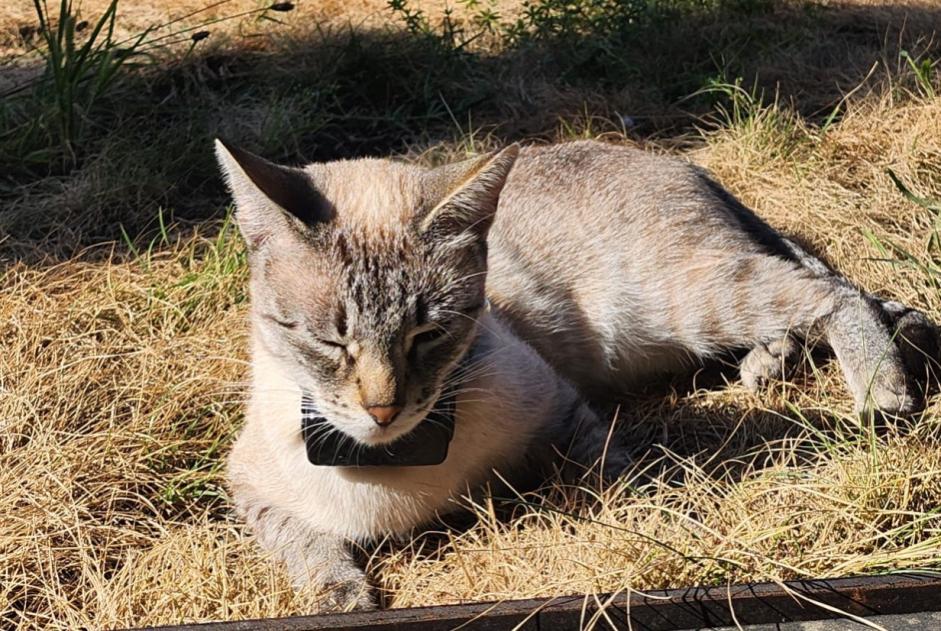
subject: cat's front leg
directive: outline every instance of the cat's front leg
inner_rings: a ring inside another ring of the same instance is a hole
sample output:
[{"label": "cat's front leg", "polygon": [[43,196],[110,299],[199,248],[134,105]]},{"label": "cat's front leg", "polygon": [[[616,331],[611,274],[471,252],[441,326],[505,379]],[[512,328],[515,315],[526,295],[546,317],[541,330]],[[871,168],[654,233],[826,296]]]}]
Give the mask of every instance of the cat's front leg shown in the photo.
[{"label": "cat's front leg", "polygon": [[344,539],[334,534],[318,531],[286,512],[264,505],[242,508],[243,515],[263,548],[284,562],[294,587],[299,590],[312,591],[322,598],[321,610],[344,611],[355,609],[375,609],[377,605],[364,571],[355,560]]}]

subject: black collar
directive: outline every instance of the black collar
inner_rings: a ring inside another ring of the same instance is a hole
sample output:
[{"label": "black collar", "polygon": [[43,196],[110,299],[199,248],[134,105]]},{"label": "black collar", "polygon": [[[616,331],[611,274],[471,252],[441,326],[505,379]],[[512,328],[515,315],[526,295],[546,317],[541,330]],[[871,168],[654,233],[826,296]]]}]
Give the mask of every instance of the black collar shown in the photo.
[{"label": "black collar", "polygon": [[308,459],[313,465],[353,467],[388,466],[423,466],[441,464],[447,457],[449,445],[454,433],[455,392],[446,392],[434,405],[431,412],[412,430],[391,443],[377,446],[363,445],[338,429],[316,409],[314,401],[306,394],[302,397],[301,410],[301,430],[305,441]]}]

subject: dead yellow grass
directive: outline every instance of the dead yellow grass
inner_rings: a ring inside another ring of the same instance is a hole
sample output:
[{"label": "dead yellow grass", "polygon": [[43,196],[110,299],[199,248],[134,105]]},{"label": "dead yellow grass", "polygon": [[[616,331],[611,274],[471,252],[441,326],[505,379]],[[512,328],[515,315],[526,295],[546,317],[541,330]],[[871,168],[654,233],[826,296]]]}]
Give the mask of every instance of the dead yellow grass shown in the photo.
[{"label": "dead yellow grass", "polygon": [[[212,25],[211,30],[214,37],[237,34],[255,35],[269,33],[274,28],[271,23],[256,21],[257,14],[252,13],[272,3],[255,0],[217,0],[197,4],[184,0],[164,0],[157,2],[142,0],[121,0],[120,5],[121,20],[117,24],[118,39],[130,37],[154,26],[174,22],[172,29],[188,28],[211,20],[222,19],[221,23]],[[293,11],[274,14],[284,24],[295,26],[333,20],[352,23],[360,26],[388,22],[388,13],[385,2],[374,0],[295,0]],[[6,3],[0,12],[0,56],[21,53],[27,50],[37,24],[32,0],[21,0],[14,3]],[[75,3],[80,18],[91,20],[102,14],[112,0],[83,0]],[[449,5],[445,0],[420,0],[409,4],[438,18]],[[46,0],[54,15],[57,13],[59,0]],[[519,3],[514,0],[501,5],[502,10]],[[169,29],[154,31],[155,35],[165,35]],[[463,9],[458,5],[454,13],[459,16]],[[244,18],[228,19],[244,13]]]},{"label": "dead yellow grass", "polygon": [[[0,617],[0,625],[53,629],[100,628],[300,614],[317,609],[314,597],[292,593],[279,569],[266,562],[230,514],[221,481],[221,462],[239,423],[245,365],[245,274],[240,243],[228,225],[210,224],[158,244],[153,253],[130,256],[103,246],[50,266],[5,263],[0,282]],[[619,414],[651,479],[635,489],[624,485],[519,498],[510,516],[496,517],[490,505],[475,507],[480,519],[469,529],[382,547],[370,563],[394,607],[753,580],[845,575],[941,565],[941,425],[934,401],[914,429],[877,436],[857,428],[837,371],[826,365],[755,396],[736,385],[636,402]],[[941,296],[920,271],[884,263],[862,233],[864,229],[924,256],[931,217],[901,197],[884,172],[889,166],[922,195],[941,197],[941,98],[916,95],[901,77],[889,87],[850,101],[845,117],[824,133],[781,106],[757,107],[748,120],[712,130],[686,155],[716,172],[719,179],[778,227],[799,236],[865,287],[914,304],[941,321]]]}]

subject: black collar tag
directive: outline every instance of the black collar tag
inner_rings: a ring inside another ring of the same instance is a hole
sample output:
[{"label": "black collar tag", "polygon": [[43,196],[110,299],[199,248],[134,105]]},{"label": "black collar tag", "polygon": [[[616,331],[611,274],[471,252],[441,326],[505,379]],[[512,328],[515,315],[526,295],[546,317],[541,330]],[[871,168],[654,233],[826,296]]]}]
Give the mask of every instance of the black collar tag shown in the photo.
[{"label": "black collar tag", "polygon": [[333,426],[316,408],[312,399],[304,394],[301,406],[301,427],[309,462],[318,466],[362,467],[383,466],[426,466],[440,464],[446,459],[454,431],[454,396],[447,396],[437,402],[432,411],[410,432],[391,443],[377,446],[368,446],[359,443]]}]

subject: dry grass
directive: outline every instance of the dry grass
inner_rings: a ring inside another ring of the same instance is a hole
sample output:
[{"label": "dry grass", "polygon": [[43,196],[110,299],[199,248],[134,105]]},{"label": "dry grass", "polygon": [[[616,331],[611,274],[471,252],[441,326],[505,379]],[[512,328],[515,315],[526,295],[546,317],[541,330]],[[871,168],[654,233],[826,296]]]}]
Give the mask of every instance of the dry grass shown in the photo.
[{"label": "dry grass", "polygon": [[[217,211],[223,204],[205,156],[196,156],[195,174],[165,195],[152,192],[179,172],[163,171],[147,147],[164,141],[159,134],[127,149],[127,130],[99,141],[75,170],[16,180],[3,190],[4,212],[18,214],[0,240],[0,626],[59,629],[112,627],[309,613],[317,607],[312,597],[292,594],[279,570],[265,561],[230,515],[220,476],[222,459],[239,423],[245,363],[245,270],[240,241],[223,219],[180,213],[169,230],[154,230],[157,206],[182,206],[187,193]],[[934,401],[913,426],[877,434],[856,424],[837,370],[821,364],[754,396],[735,384],[711,389],[675,387],[624,406],[619,417],[650,480],[637,488],[563,489],[476,508],[479,518],[470,528],[423,535],[409,543],[383,545],[370,561],[378,582],[397,606],[800,577],[876,573],[909,568],[941,568],[941,402]],[[900,32],[880,30],[905,14],[899,4],[854,0],[833,23],[862,32],[816,52],[803,44],[760,69],[758,79],[782,84],[779,101],[743,102],[739,115],[724,119],[710,103],[711,123],[690,118],[640,127],[652,149],[681,153],[713,170],[722,181],[775,225],[802,238],[865,287],[914,304],[941,321],[941,295],[930,277],[914,268],[886,263],[862,232],[867,230],[927,260],[931,216],[902,197],[884,172],[889,166],[922,195],[941,197],[941,98],[921,90],[913,74],[897,61]],[[414,159],[437,161],[509,136],[548,139],[597,134],[618,140],[612,120],[624,104],[656,105],[651,94],[543,84],[544,92],[530,94],[539,112],[515,97],[512,72],[505,79],[517,127],[434,128],[397,148]],[[299,117],[309,115],[295,100],[230,102],[234,95],[196,92],[188,108],[204,107],[222,128],[238,131],[257,147],[265,133],[289,140],[271,145],[286,155],[307,144],[280,128],[244,122],[251,112],[276,111]],[[881,65],[827,130],[817,106],[851,90],[875,61]],[[925,12],[908,30],[941,36],[941,12]],[[193,120],[177,114],[162,123],[172,135],[192,134]],[[838,78],[813,82],[833,60],[850,59]],[[124,216],[134,245],[108,237]],[[359,18],[382,7],[374,0],[350,8]],[[152,16],[129,6],[129,24],[146,24]],[[923,51],[939,56],[938,44],[918,34]],[[5,20],[18,26],[25,16],[7,8]],[[757,16],[754,28],[769,28],[775,19]]]}]

